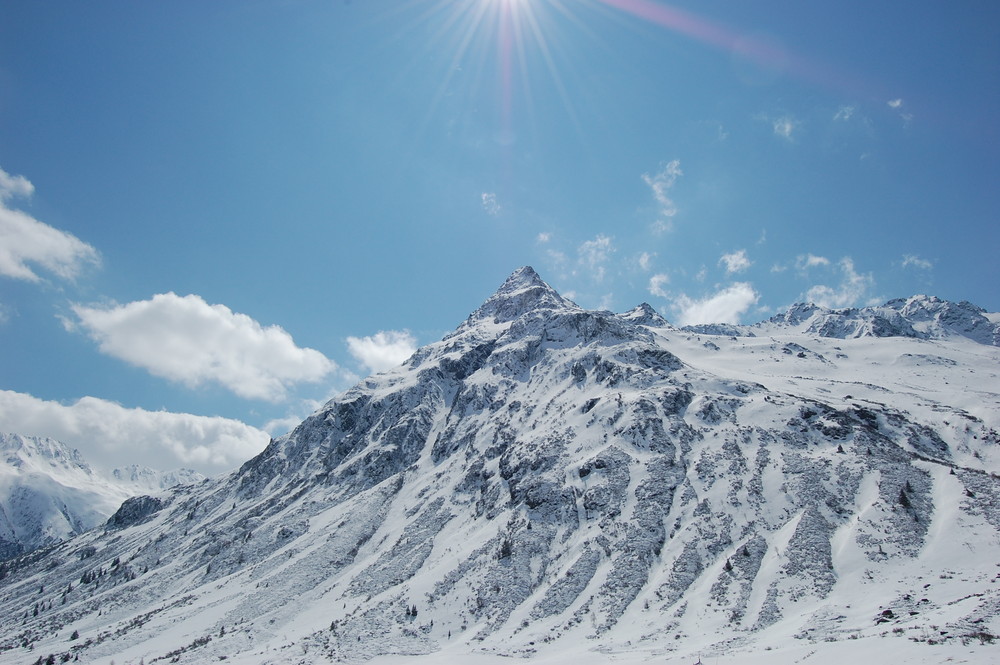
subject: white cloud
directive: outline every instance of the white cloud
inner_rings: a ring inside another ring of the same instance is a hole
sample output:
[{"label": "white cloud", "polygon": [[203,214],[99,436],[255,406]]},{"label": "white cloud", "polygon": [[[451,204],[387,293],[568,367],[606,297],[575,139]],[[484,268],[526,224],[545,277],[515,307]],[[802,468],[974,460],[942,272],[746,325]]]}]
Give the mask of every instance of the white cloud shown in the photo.
[{"label": "white cloud", "polygon": [[543,244],[548,243],[551,239],[551,233],[547,232],[540,232],[536,238],[536,243]]},{"label": "white cloud", "polygon": [[898,98],[893,100],[889,100],[887,103],[888,106],[894,109],[898,109],[902,107],[904,102],[902,98]]},{"label": "white cloud", "polygon": [[401,331],[380,331],[374,335],[363,337],[347,337],[348,349],[352,356],[374,373],[393,368],[399,365],[411,356],[417,347],[415,338],[407,330]]},{"label": "white cloud", "polygon": [[845,105],[840,107],[834,116],[834,121],[847,121],[852,118],[856,111],[856,107],[852,105]]},{"label": "white cloud", "polygon": [[663,298],[669,297],[668,292],[663,287],[670,282],[669,276],[663,273],[654,275],[649,279],[648,289],[649,293],[655,296]]},{"label": "white cloud", "polygon": [[296,383],[318,381],[337,368],[336,364],[318,351],[296,346],[291,336],[279,326],[263,326],[245,314],[235,313],[223,305],[210,305],[197,295],[180,296],[169,293],[155,295],[152,299],[107,307],[74,305],[73,310],[92,339],[98,342],[101,351],[159,376],[192,387],[214,382],[245,398],[276,402],[285,399],[287,388]]},{"label": "white cloud", "polygon": [[638,264],[640,268],[644,271],[648,271],[651,269],[653,260],[656,256],[656,253],[642,252],[638,258]]},{"label": "white cloud", "polygon": [[929,270],[933,268],[933,264],[930,260],[923,259],[915,255],[904,255],[901,264],[903,268],[912,267],[924,270]]},{"label": "white cloud", "polygon": [[85,397],[69,405],[39,399],[29,394],[0,390],[0,430],[26,435],[51,437],[80,449],[88,459],[99,465],[109,467],[138,463],[165,470],[184,465],[208,474],[229,470],[263,450],[269,440],[268,434],[239,421],[223,418],[124,407],[116,403],[92,397]]},{"label": "white cloud", "polygon": [[834,287],[823,285],[814,285],[805,294],[806,301],[828,308],[835,309],[850,307],[857,304],[863,299],[874,284],[874,279],[871,274],[860,274],[856,271],[852,258],[844,257],[838,263],[842,276],[841,283]]},{"label": "white cloud", "polygon": [[738,282],[700,300],[694,300],[683,294],[674,300],[673,307],[679,313],[678,322],[680,326],[708,323],[727,323],[734,324],[739,323],[740,316],[759,300],[759,295],[749,283]]},{"label": "white cloud", "polygon": [[579,264],[588,271],[591,277],[597,282],[601,282],[604,278],[606,270],[605,265],[614,249],[611,238],[599,233],[593,240],[582,243],[578,249]]},{"label": "white cloud", "polygon": [[57,229],[35,219],[23,211],[9,208],[6,204],[9,198],[30,196],[34,190],[33,185],[22,176],[12,176],[0,168],[0,275],[38,283],[42,279],[29,264],[52,273],[61,279],[74,279],[87,264],[98,265],[100,261],[98,250],[71,234]]},{"label": "white cloud", "polygon": [[772,125],[774,134],[786,140],[793,141],[793,136],[798,130],[800,123],[790,116],[784,116],[779,118],[772,120]]},{"label": "white cloud", "polygon": [[727,274],[732,274],[741,272],[746,270],[753,264],[748,258],[745,250],[742,249],[728,254],[723,254],[718,263],[725,265]]},{"label": "white cloud", "polygon": [[800,270],[805,270],[809,268],[824,266],[829,266],[831,262],[825,257],[809,254],[798,256],[796,260],[796,267]]},{"label": "white cloud", "polygon": [[0,167],[0,201],[5,201],[10,198],[15,197],[30,197],[34,191],[34,187],[32,183],[22,176],[12,176]]},{"label": "white cloud", "polygon": [[481,194],[481,202],[486,213],[492,216],[497,216],[501,210],[501,206],[499,204],[495,193],[485,192]]},{"label": "white cloud", "polygon": [[546,252],[550,259],[555,265],[557,269],[561,269],[567,262],[567,257],[562,251],[550,249]]},{"label": "white cloud", "polygon": [[650,188],[654,198],[659,206],[658,217],[654,224],[654,230],[658,232],[665,232],[672,229],[672,219],[677,213],[677,209],[673,201],[667,194],[674,184],[679,176],[683,175],[679,160],[675,159],[669,162],[661,168],[659,172],[652,176],[643,173],[642,179]]}]

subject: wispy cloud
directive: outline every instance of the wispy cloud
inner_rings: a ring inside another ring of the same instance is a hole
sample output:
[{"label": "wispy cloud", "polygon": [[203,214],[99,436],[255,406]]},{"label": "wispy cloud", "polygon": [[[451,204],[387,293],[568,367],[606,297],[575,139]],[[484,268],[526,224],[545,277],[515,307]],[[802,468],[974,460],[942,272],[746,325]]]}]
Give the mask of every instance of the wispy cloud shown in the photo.
[{"label": "wispy cloud", "polygon": [[62,279],[72,280],[88,265],[100,265],[100,256],[96,249],[71,234],[48,225],[20,210],[10,208],[6,203],[14,197],[30,197],[34,191],[33,185],[23,176],[12,176],[0,168],[0,275],[16,279],[38,282],[42,279],[35,270],[40,268]]},{"label": "wispy cloud", "polygon": [[481,195],[481,201],[484,211],[491,216],[496,216],[501,212],[501,207],[498,201],[496,194],[491,192],[483,192]]},{"label": "wispy cloud", "polygon": [[908,125],[914,117],[912,113],[907,110],[905,101],[901,98],[898,98],[887,101],[887,105],[898,113],[900,117],[903,121],[904,125]]},{"label": "wispy cloud", "polygon": [[652,267],[652,263],[656,256],[655,252],[652,253],[648,252],[641,252],[638,258],[637,262],[641,270],[645,271],[649,271]]},{"label": "wispy cloud", "polygon": [[668,192],[673,186],[679,176],[683,175],[680,166],[680,161],[675,159],[662,166],[655,175],[643,174],[642,179],[651,190],[653,196],[658,205],[658,215],[653,227],[655,232],[662,233],[672,229],[673,218],[677,213],[677,209],[672,199],[668,196]]},{"label": "wispy cloud", "polygon": [[741,316],[759,300],[759,295],[749,283],[737,282],[701,299],[695,300],[683,294],[674,300],[673,309],[678,312],[677,323],[682,326],[709,323],[739,323]]},{"label": "wispy cloud", "polygon": [[412,355],[417,348],[416,340],[408,330],[397,331],[378,331],[375,335],[360,337],[348,337],[346,341],[350,354],[359,362],[373,372],[380,372],[398,366]]},{"label": "wispy cloud", "polygon": [[597,282],[603,281],[606,273],[606,265],[615,248],[610,237],[599,233],[594,239],[582,243],[578,249],[578,263]]},{"label": "wispy cloud", "polygon": [[834,120],[837,121],[845,122],[851,119],[856,114],[856,106],[850,105],[842,105],[834,115]]},{"label": "wispy cloud", "polygon": [[109,306],[72,306],[79,323],[97,343],[102,352],[144,369],[154,375],[192,387],[213,383],[223,386],[240,397],[278,402],[285,399],[288,387],[300,382],[316,382],[335,370],[337,365],[317,350],[298,347],[288,333],[278,326],[265,327],[245,314],[235,313],[223,305],[210,305],[197,295],[180,296],[168,293],[155,295],[149,300]]},{"label": "wispy cloud", "polygon": [[806,270],[810,268],[830,266],[831,262],[828,258],[811,254],[807,254],[805,255],[799,255],[796,260],[796,268],[800,270]]},{"label": "wispy cloud", "polygon": [[540,232],[536,237],[536,242],[540,244],[544,244],[550,242],[551,238],[552,238],[551,233],[547,232]]},{"label": "wispy cloud", "polygon": [[844,256],[837,264],[841,274],[841,280],[836,286],[820,285],[814,285],[805,294],[805,300],[827,308],[836,309],[854,306],[867,299],[870,290],[874,285],[874,277],[870,274],[861,274],[856,271],[853,259]]},{"label": "wispy cloud", "polygon": [[800,123],[791,116],[786,115],[772,120],[772,126],[774,134],[788,141],[794,141],[794,135],[799,131]]},{"label": "wispy cloud", "polygon": [[903,256],[901,263],[902,268],[908,268],[910,267],[922,270],[929,270],[933,268],[933,263],[930,261],[915,255],[908,254]]},{"label": "wispy cloud", "polygon": [[668,298],[669,296],[668,292],[663,287],[668,284],[670,280],[668,275],[662,273],[651,276],[648,285],[648,289],[649,293],[657,297]]},{"label": "wispy cloud", "polygon": [[718,263],[725,266],[727,274],[733,274],[742,272],[748,269],[752,264],[747,255],[745,250],[743,249],[734,252],[722,255]]},{"label": "wispy cloud", "polygon": [[5,429],[26,435],[51,437],[83,450],[88,459],[107,467],[139,462],[165,469],[181,466],[194,466],[204,473],[214,473],[231,469],[261,451],[268,444],[269,436],[266,432],[232,419],[124,407],[116,403],[93,397],[84,397],[71,404],[43,400],[28,394],[0,389],[0,419]]}]

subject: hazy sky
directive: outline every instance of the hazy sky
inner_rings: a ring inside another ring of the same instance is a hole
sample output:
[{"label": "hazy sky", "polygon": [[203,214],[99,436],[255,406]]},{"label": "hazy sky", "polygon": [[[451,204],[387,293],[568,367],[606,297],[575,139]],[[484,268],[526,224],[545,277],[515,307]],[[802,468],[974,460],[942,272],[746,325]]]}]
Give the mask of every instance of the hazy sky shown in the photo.
[{"label": "hazy sky", "polygon": [[0,28],[0,431],[53,436],[75,446],[96,463],[190,466],[209,474],[234,467],[328,398],[454,328],[518,267],[529,263],[553,286],[584,307],[624,311],[646,300],[673,323],[756,322],[799,300],[848,308],[923,292],[1000,311],[1000,157],[1000,4],[993,1],[607,0],[261,0],[72,2],[6,1]]}]

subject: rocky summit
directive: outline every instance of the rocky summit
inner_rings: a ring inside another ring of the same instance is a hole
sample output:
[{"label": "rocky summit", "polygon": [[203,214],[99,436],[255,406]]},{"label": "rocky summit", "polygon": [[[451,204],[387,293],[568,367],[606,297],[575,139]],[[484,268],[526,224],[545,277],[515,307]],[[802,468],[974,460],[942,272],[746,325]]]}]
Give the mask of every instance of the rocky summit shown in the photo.
[{"label": "rocky summit", "polygon": [[462,662],[470,653],[600,662],[614,660],[776,662],[853,647],[949,657],[961,651],[967,662],[985,662],[1000,627],[1000,375],[999,317],[970,305],[918,297],[860,310],[828,310],[803,304],[756,326],[675,328],[646,304],[623,314],[582,309],[552,290],[531,268],[521,268],[446,338],[422,348],[400,367],[367,379],[332,401],[232,474],[130,500],[102,527],[5,563],[0,571],[0,662],[73,659],[101,663],[270,663],[357,662],[384,655],[429,656],[428,662]]}]

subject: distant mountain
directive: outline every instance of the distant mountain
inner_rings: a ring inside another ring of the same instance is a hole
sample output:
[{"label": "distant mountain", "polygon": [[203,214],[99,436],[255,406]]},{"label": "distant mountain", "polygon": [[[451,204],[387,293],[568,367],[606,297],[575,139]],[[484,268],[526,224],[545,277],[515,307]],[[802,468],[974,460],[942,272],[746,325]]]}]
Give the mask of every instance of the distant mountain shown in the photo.
[{"label": "distant mountain", "polygon": [[198,473],[186,470],[165,474],[136,466],[104,475],[91,468],[78,452],[53,439],[0,433],[0,560],[60,542],[102,524],[127,498],[146,492],[157,491],[181,482],[196,482],[202,478]]},{"label": "distant mountain", "polygon": [[862,308],[830,309],[813,304],[798,304],[764,322],[749,326],[718,324],[690,326],[684,329],[704,334],[750,336],[789,330],[831,338],[848,339],[864,337],[905,337],[942,340],[962,337],[985,345],[1000,346],[1000,314],[990,313],[968,302],[954,303],[929,296],[919,295],[904,299],[894,299],[882,305]]},{"label": "distant mountain", "polygon": [[9,561],[0,585],[0,662],[24,662],[45,653],[95,662],[261,663],[358,662],[383,654],[427,655],[426,663],[488,654],[576,662],[828,662],[880,652],[882,662],[989,662],[1000,627],[1000,380],[1000,354],[976,316],[997,320],[977,308],[924,298],[890,302],[880,312],[902,335],[884,336],[889,327],[855,327],[878,311],[802,309],[748,328],[755,336],[674,328],[646,305],[624,314],[584,310],[556,293],[531,268],[521,268],[446,338],[417,350],[402,366],[365,380],[330,402],[230,475],[127,500],[106,525],[47,551]]}]

